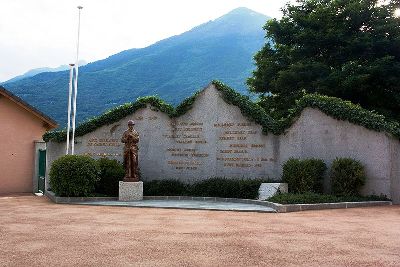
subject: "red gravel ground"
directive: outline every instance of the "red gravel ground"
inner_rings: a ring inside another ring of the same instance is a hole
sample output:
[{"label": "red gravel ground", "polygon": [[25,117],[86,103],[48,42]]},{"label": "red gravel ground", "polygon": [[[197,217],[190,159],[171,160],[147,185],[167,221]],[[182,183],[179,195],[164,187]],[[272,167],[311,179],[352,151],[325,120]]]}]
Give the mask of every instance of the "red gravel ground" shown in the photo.
[{"label": "red gravel ground", "polygon": [[44,197],[26,196],[3,197],[0,200],[0,266],[382,266],[400,266],[400,206],[395,206],[299,212],[282,214],[264,213],[143,208],[66,205],[56,205]]}]

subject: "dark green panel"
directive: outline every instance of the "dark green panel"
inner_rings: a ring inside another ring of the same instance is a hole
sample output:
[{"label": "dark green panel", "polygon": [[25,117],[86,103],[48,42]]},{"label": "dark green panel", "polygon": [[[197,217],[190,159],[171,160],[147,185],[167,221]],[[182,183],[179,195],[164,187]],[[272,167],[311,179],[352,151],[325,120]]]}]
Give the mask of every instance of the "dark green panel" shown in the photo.
[{"label": "dark green panel", "polygon": [[44,193],[45,189],[45,182],[46,164],[46,150],[39,150],[39,163],[38,185],[38,192]]}]

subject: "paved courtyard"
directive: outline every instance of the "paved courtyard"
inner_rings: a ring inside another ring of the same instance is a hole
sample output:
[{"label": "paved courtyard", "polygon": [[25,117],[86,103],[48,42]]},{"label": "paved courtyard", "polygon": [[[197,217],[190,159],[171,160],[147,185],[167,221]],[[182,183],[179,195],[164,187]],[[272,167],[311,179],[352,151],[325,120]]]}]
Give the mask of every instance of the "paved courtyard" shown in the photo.
[{"label": "paved courtyard", "polygon": [[168,209],[54,204],[45,197],[26,196],[0,196],[0,266],[381,266],[400,266],[400,206],[394,206],[333,210],[311,211],[281,214],[271,213]]}]

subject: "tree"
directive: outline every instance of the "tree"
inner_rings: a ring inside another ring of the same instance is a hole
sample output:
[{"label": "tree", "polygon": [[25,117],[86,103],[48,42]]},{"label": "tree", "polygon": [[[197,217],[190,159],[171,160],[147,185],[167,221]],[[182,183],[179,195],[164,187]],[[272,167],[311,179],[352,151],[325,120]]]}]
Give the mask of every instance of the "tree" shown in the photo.
[{"label": "tree", "polygon": [[278,115],[284,115],[288,107],[304,94],[316,92],[327,95],[339,97],[359,104],[365,108],[372,110],[400,119],[400,19],[394,16],[394,11],[400,7],[400,0],[297,0],[297,4],[288,4],[283,9],[283,17],[279,20],[275,19],[268,21],[264,28],[268,40],[260,51],[255,55],[256,69],[247,81],[250,91],[261,94],[262,103],[266,108],[278,111]]}]

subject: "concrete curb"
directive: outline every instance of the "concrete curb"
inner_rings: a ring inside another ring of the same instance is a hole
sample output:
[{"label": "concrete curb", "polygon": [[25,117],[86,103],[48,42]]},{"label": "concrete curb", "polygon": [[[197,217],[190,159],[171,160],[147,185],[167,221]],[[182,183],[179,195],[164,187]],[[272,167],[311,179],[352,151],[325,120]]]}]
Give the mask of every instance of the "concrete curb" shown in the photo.
[{"label": "concrete curb", "polygon": [[56,196],[54,192],[50,191],[46,191],[45,193],[45,197],[46,196],[55,203],[60,204],[70,204],[80,202],[100,201],[116,201],[119,199],[116,197],[60,197]]},{"label": "concrete curb", "polygon": [[366,201],[364,202],[348,202],[328,203],[306,204],[283,204],[273,203],[276,207],[276,211],[280,213],[293,212],[312,210],[336,209],[342,209],[353,208],[364,207],[381,206],[385,206],[392,205],[392,201]]},{"label": "concrete curb", "polygon": [[[393,205],[391,201],[376,201],[354,202],[325,203],[311,204],[280,204],[266,201],[246,199],[229,198],[207,197],[176,196],[144,196],[142,200],[188,200],[199,201],[222,202],[249,204],[259,205],[271,208],[280,213],[294,212],[312,210],[337,209],[342,209],[362,207],[381,206]],[[72,204],[82,202],[111,201],[118,201],[118,197],[61,197],[55,196],[54,192],[46,191],[45,194],[49,199],[58,204]]]}]

